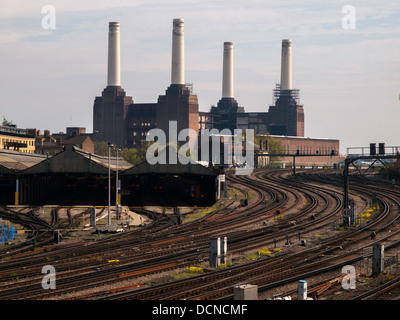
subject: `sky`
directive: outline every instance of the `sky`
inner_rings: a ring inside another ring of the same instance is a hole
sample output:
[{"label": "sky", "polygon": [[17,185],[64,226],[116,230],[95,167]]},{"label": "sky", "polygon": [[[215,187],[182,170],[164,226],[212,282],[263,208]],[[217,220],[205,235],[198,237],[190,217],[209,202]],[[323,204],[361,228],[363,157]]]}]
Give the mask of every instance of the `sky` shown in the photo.
[{"label": "sky", "polygon": [[[293,73],[293,87],[300,90],[300,102],[305,108],[305,136],[340,139],[340,152],[345,154],[348,147],[368,147],[371,142],[383,142],[388,146],[400,146],[400,2],[396,0],[381,1],[361,0],[334,1],[322,0],[299,1],[295,0],[270,1],[266,0],[117,0],[113,1],[97,0],[2,0],[0,4],[0,115],[20,127],[49,130],[53,133],[64,132],[68,126],[86,127],[88,133],[93,131],[93,102],[106,86],[107,70],[108,22],[120,21],[121,39],[121,86],[136,103],[154,103],[170,84],[172,33],[172,19],[181,17],[185,22],[185,81],[193,84],[193,91],[198,97],[200,111],[207,111],[222,98],[222,81],[223,43],[229,41],[234,44],[234,97],[246,112],[267,112],[273,97],[273,90],[280,79],[281,39],[292,39]],[[48,5],[55,9],[49,21]]]}]

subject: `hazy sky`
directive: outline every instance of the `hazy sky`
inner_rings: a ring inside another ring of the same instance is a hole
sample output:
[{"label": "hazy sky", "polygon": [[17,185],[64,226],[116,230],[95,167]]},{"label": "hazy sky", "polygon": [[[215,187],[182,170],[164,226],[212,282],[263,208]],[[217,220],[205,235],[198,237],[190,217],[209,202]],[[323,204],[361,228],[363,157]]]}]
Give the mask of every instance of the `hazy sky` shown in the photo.
[{"label": "hazy sky", "polygon": [[[206,0],[118,0],[114,1],[94,0],[79,1],[75,0],[2,0],[0,4],[0,96],[0,115],[23,128],[49,129],[52,133],[64,131],[67,126],[82,126],[92,133],[92,115],[95,96],[99,96],[107,83],[107,55],[108,21],[119,21],[121,25],[121,52],[122,86],[135,102],[156,102],[159,95],[164,94],[170,82],[172,19],[179,18],[185,19],[185,48],[186,82],[193,83],[193,90],[198,96],[200,111],[208,111],[211,105],[217,104],[222,94],[222,67],[223,41],[234,42],[234,64],[235,98],[246,112],[268,111],[268,107],[272,102],[272,91],[280,79],[281,39],[292,38],[293,70],[293,86],[300,90],[300,101],[305,107],[305,136],[340,139],[342,153],[350,146],[368,146],[370,142],[384,142],[388,145],[400,145],[400,6],[399,0],[383,1],[328,1]],[[41,11],[46,4],[55,8],[55,29],[44,29],[41,22],[48,14]],[[355,12],[341,11],[345,5],[351,5]]]}]

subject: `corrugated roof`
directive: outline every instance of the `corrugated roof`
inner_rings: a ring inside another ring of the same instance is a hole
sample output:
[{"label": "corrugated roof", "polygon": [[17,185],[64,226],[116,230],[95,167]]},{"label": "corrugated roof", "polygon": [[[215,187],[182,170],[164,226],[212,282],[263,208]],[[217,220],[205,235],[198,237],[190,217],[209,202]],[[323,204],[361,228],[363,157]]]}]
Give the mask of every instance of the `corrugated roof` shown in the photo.
[{"label": "corrugated roof", "polygon": [[[27,169],[21,174],[46,173],[46,172],[53,173],[80,173],[103,174],[108,174],[108,157],[99,156],[83,150],[75,146],[70,146],[66,145],[64,151],[60,152],[49,158],[48,162],[45,161]],[[132,167],[132,165],[121,158],[118,158],[118,170],[122,171],[128,168]],[[110,167],[111,171],[116,171],[116,158],[114,157],[110,159]]]},{"label": "corrugated roof", "polygon": [[[10,173],[22,171],[41,162],[46,159],[46,155],[33,154],[10,150],[4,149],[0,149],[0,167],[6,168],[8,170],[0,170],[4,173]],[[9,172],[6,171],[9,170]]]},{"label": "corrugated roof", "polygon": [[[106,156],[101,156],[94,154],[92,154],[86,151],[75,146],[73,146],[74,151],[79,154],[88,159],[90,158],[92,162],[93,161],[107,168],[108,168],[108,157]],[[131,168],[133,165],[122,158],[118,156],[118,170],[121,171]],[[114,171],[116,170],[117,161],[117,157],[110,157],[110,169]]]},{"label": "corrugated roof", "polygon": [[[217,176],[218,174],[202,165],[195,162],[190,161],[190,159],[184,156],[180,155],[181,157],[185,158],[188,164],[182,164],[176,153],[176,164],[161,164],[159,163],[151,164],[147,161],[143,161],[143,162],[129,169],[122,173],[122,175],[137,174],[159,173],[168,174],[189,174],[206,175]],[[160,159],[161,154],[165,154],[165,159],[169,159],[169,150],[163,148],[159,153],[157,158],[153,156],[148,160],[151,162],[155,162]]]},{"label": "corrugated roof", "polygon": [[[95,155],[74,146],[66,146],[65,151],[58,153],[53,156],[49,156],[46,162],[47,155],[33,154],[4,149],[0,150],[0,174],[7,174],[20,173],[25,174],[52,172],[90,172],[102,174],[106,174],[108,171],[108,157]],[[134,166],[122,158],[118,157],[118,171],[124,171]],[[110,157],[110,168],[112,171],[116,171],[116,165],[117,161],[116,157]]]},{"label": "corrugated roof", "polygon": [[137,174],[159,173],[168,174],[187,174],[206,175],[217,176],[218,174],[207,168],[199,164],[195,163],[191,163],[184,165],[178,162],[177,164],[157,164],[151,165],[145,161],[123,172],[122,175]]}]

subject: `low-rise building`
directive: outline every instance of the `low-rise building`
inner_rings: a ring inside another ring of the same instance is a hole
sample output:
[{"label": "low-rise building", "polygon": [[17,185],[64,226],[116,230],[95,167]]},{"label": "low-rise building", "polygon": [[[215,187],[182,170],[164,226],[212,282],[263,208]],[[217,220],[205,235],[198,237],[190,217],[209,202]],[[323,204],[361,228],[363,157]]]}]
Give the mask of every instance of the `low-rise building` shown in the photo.
[{"label": "low-rise building", "polygon": [[19,151],[21,152],[34,153],[35,149],[35,137],[27,132],[27,129],[17,128],[17,126],[13,124],[9,124],[5,125],[0,125],[0,149],[5,149]]}]

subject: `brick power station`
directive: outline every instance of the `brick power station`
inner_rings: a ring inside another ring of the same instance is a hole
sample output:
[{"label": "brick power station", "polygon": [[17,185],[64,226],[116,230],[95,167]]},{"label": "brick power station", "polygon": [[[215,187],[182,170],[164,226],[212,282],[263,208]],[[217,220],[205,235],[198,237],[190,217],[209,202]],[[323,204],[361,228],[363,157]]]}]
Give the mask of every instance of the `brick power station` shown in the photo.
[{"label": "brick power station", "polygon": [[[184,21],[180,19],[173,19],[172,42],[171,84],[166,90],[165,95],[160,95],[156,103],[134,103],[132,97],[127,96],[121,85],[120,76],[120,24],[116,22],[109,22],[108,65],[107,86],[103,91],[101,97],[96,97],[93,109],[93,136],[95,140],[111,142],[121,148],[138,148],[146,137],[147,132],[151,129],[156,128],[162,129],[168,137],[169,121],[177,121],[178,133],[183,129],[192,129],[197,133],[202,129],[216,129],[220,131],[226,128],[231,130],[238,129],[253,129],[255,134],[268,132],[273,136],[278,136],[289,153],[289,147],[311,153],[323,150],[335,150],[335,159],[330,159],[334,164],[338,162],[339,141],[334,139],[308,138],[304,137],[304,112],[303,107],[299,102],[299,89],[292,89],[292,45],[291,40],[287,39],[282,40],[281,72],[281,81],[273,91],[274,95],[274,104],[269,107],[268,112],[246,112],[234,98],[233,55],[233,42],[224,42],[223,59],[223,71],[222,96],[216,107],[211,107],[210,112],[199,112],[198,97],[192,93],[189,86],[185,82],[184,40]],[[304,158],[308,163],[326,163],[327,160]],[[297,137],[302,139],[293,139]]]}]

